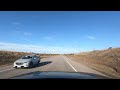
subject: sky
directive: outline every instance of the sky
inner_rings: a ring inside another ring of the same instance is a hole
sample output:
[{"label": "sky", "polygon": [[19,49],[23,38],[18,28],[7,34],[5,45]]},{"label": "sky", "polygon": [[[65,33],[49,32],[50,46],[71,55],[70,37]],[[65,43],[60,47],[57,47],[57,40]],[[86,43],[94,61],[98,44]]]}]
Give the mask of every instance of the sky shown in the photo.
[{"label": "sky", "polygon": [[120,11],[0,11],[0,50],[24,51],[27,52],[48,53],[57,53],[61,54],[68,53],[77,53],[85,51],[90,51],[94,49],[97,50],[104,49],[110,47],[119,47],[120,45]]}]

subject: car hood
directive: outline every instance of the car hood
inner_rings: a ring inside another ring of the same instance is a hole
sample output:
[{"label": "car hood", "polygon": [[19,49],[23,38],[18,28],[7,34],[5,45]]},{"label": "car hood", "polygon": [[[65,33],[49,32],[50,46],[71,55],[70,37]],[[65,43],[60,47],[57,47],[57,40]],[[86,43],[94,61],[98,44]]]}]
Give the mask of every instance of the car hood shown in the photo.
[{"label": "car hood", "polygon": [[16,62],[28,62],[32,59],[17,59],[19,60],[15,61]]},{"label": "car hood", "polygon": [[50,71],[41,72],[37,71],[39,72],[34,72],[22,75],[11,78],[14,79],[108,79],[105,77],[93,74],[84,73],[76,72],[60,72],[56,71],[58,72],[54,71],[56,72]]}]

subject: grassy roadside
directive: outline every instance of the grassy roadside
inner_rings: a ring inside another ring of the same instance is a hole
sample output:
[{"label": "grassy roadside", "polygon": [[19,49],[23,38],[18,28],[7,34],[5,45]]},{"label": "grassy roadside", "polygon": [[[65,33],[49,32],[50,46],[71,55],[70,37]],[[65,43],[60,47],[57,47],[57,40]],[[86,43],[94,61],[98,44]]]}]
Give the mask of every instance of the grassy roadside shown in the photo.
[{"label": "grassy roadside", "polygon": [[114,79],[120,79],[120,73],[116,72],[113,68],[103,65],[97,64],[91,64],[87,62],[82,61],[80,60],[81,61],[76,60],[73,56],[66,56],[72,60],[77,61],[75,62],[81,63],[86,66],[91,68],[104,74]]},{"label": "grassy roadside", "polygon": [[103,65],[93,64],[94,65],[89,66],[91,65],[87,65],[87,66],[100,72],[108,76],[109,76],[114,79],[120,79],[120,73],[116,72],[113,68]]},{"label": "grassy roadside", "polygon": [[[0,66],[9,65],[13,64],[13,62],[20,58],[24,55],[28,54],[32,54],[30,53],[24,52],[20,52],[6,51],[0,51]],[[51,56],[56,56],[53,54],[38,54],[42,60],[42,58],[47,58]]]},{"label": "grassy roadside", "polygon": [[[17,58],[13,58],[12,60],[10,59],[5,60],[7,61],[2,61],[0,62],[0,66],[4,66],[14,64],[12,63],[21,57]],[[41,59],[51,57],[49,56],[41,56]]]}]

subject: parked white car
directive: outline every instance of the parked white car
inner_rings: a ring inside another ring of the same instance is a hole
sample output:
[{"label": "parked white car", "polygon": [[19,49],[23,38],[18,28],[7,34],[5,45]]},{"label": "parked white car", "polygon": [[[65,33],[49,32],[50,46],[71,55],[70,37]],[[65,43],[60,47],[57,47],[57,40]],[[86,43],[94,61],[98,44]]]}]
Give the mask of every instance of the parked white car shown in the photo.
[{"label": "parked white car", "polygon": [[34,66],[35,65],[39,64],[40,60],[41,59],[37,56],[35,55],[37,54],[31,54],[33,55],[28,55],[24,56],[16,61],[14,62],[13,67],[16,68],[26,67],[30,67],[30,68]]}]

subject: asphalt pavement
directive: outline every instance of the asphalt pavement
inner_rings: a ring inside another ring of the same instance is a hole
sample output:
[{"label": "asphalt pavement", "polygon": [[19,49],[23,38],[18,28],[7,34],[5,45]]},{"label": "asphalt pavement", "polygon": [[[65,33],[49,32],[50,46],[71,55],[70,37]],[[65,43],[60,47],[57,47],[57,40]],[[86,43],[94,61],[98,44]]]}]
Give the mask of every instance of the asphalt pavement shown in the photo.
[{"label": "asphalt pavement", "polygon": [[107,77],[109,77],[101,73],[86,66],[82,65],[82,64],[69,59],[65,56],[61,55],[57,55],[59,56],[54,56],[47,58],[45,58],[41,59],[40,63],[38,63],[40,64],[32,68],[28,68],[24,69],[24,68],[17,69],[13,68],[13,65],[5,66],[1,66],[0,69],[0,79],[9,79],[16,76],[28,73],[39,71],[54,71],[69,72],[81,72],[88,73],[92,73],[100,75]]}]

